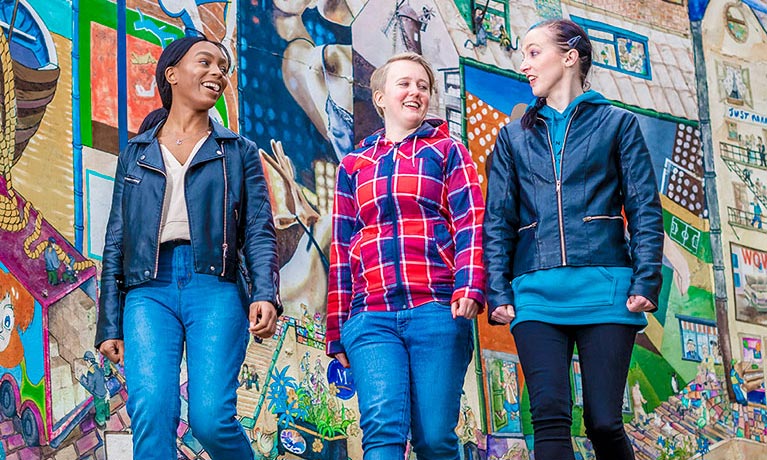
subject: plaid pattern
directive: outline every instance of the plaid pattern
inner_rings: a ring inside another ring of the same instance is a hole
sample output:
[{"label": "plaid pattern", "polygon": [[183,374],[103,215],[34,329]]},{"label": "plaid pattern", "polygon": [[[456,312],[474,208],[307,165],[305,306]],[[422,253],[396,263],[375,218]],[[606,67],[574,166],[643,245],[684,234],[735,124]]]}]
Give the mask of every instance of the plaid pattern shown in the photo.
[{"label": "plaid pattern", "polygon": [[340,343],[340,329],[350,316],[363,311],[392,311],[412,308],[434,301],[449,303],[465,296],[484,306],[484,268],[482,262],[482,223],[484,215],[484,203],[475,166],[466,148],[450,138],[446,123],[441,120],[427,120],[418,130],[396,145],[387,140],[380,131],[366,138],[360,147],[345,157],[339,167],[334,201],[333,226],[328,283],[327,351],[330,355],[344,351]]}]

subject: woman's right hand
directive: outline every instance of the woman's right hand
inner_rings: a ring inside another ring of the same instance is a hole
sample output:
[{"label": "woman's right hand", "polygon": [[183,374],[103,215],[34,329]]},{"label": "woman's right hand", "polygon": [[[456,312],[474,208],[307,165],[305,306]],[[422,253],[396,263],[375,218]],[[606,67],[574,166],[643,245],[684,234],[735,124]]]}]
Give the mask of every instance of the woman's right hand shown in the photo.
[{"label": "woman's right hand", "polygon": [[341,352],[342,353],[337,353],[333,355],[335,359],[337,359],[344,368],[350,368],[350,365],[347,357],[345,353]]},{"label": "woman's right hand", "polygon": [[110,339],[101,343],[99,347],[99,352],[106,357],[112,362],[116,364],[123,364],[124,356],[124,341],[120,339]]},{"label": "woman's right hand", "polygon": [[498,307],[493,311],[491,315],[491,319],[496,322],[503,324],[509,324],[515,317],[515,313],[513,305],[507,305],[502,305]]}]

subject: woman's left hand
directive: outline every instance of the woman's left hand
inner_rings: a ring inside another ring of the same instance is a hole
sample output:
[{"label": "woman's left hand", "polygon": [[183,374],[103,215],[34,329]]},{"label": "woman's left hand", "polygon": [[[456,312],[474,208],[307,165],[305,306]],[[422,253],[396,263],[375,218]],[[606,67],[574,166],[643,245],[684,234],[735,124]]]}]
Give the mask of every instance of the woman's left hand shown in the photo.
[{"label": "woman's left hand", "polygon": [[628,310],[635,313],[640,312],[644,312],[652,310],[655,308],[655,305],[646,298],[640,295],[633,295],[628,298],[626,305]]},{"label": "woman's left hand", "polygon": [[254,335],[263,338],[268,338],[274,335],[276,328],[276,323],[277,315],[275,306],[271,302],[265,301],[257,301],[250,304],[249,315],[249,332]]},{"label": "woman's left hand", "polygon": [[463,297],[451,303],[451,310],[453,318],[454,319],[460,316],[464,317],[468,319],[474,319],[478,312],[480,307],[479,303],[474,300],[470,298]]}]

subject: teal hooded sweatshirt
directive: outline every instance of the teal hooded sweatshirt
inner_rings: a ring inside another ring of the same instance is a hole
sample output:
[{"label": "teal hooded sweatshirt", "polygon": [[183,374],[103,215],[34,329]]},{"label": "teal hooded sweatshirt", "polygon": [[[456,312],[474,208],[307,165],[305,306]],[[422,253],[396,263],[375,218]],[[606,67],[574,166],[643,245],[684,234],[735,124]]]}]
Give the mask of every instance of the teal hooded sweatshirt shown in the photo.
[{"label": "teal hooded sweatshirt", "polygon": [[[644,313],[631,313],[626,306],[633,270],[629,267],[609,267],[595,266],[573,267],[566,266],[526,273],[515,278],[512,283],[515,302],[515,318],[510,328],[523,321],[537,321],[559,325],[622,324],[644,327],[648,324]],[[577,106],[581,104],[611,104],[600,93],[590,90],[577,97],[561,112],[547,105],[540,109],[539,114],[547,125],[554,157],[556,174],[559,178],[567,126],[573,115]],[[567,157],[564,161],[578,161]]]}]

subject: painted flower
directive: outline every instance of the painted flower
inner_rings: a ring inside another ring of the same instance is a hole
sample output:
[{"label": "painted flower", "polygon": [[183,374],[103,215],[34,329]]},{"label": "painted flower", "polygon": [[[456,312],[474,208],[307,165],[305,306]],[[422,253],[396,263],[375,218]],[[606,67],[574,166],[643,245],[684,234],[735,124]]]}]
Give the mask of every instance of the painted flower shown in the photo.
[{"label": "painted flower", "polygon": [[322,442],[319,438],[315,438],[314,443],[313,441],[312,449],[315,453],[319,453],[322,452],[323,448],[324,447]]}]

